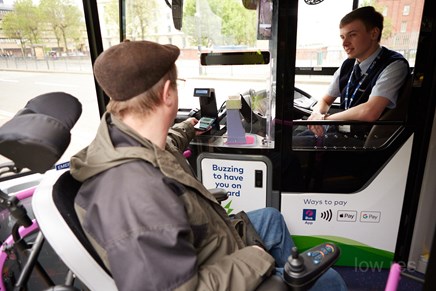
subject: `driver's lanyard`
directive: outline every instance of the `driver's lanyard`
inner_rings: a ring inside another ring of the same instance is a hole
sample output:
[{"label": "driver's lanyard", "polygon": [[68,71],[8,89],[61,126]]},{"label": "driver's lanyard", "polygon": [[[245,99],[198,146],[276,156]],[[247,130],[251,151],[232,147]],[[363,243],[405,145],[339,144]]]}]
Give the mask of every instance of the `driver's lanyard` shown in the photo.
[{"label": "driver's lanyard", "polygon": [[346,86],[345,97],[344,101],[345,109],[349,109],[354,99],[357,92],[366,78],[372,70],[376,64],[376,63],[380,58],[383,50],[381,50],[377,56],[373,61],[370,66],[364,74],[363,73],[358,84],[354,90],[352,96],[351,94],[351,98],[349,98],[349,93],[351,82],[354,72],[354,68],[350,75],[349,79]]}]

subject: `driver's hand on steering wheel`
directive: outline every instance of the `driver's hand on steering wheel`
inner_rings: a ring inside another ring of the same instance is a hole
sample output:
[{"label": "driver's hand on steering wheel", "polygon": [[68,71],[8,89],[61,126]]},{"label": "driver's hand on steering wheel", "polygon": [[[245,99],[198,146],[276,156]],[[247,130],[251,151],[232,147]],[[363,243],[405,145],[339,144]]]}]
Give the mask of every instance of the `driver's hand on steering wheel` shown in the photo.
[{"label": "driver's hand on steering wheel", "polygon": [[[324,127],[321,125],[307,125],[308,129],[312,131],[316,136],[320,136],[324,134]],[[320,112],[316,112],[314,110],[310,116],[309,116],[307,120],[325,120],[326,114],[321,114]]]}]

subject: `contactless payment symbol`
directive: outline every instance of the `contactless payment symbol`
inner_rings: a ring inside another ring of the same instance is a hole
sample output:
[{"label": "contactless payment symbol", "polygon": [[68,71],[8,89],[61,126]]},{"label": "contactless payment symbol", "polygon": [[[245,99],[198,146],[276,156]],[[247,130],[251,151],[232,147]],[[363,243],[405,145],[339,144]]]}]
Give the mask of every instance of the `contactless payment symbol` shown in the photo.
[{"label": "contactless payment symbol", "polygon": [[321,218],[325,220],[330,222],[332,218],[333,214],[331,209],[329,209],[321,213]]},{"label": "contactless payment symbol", "polygon": [[316,219],[316,209],[303,209],[303,212],[302,219],[305,220],[315,221]]}]

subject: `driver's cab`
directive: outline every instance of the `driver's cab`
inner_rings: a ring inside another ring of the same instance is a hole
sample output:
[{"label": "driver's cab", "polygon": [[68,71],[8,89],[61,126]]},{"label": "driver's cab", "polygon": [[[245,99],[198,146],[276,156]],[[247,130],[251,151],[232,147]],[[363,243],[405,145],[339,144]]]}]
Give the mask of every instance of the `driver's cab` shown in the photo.
[{"label": "driver's cab", "polygon": [[[361,125],[381,128],[387,126],[395,129],[382,138],[377,134],[370,134],[360,147],[337,144],[331,146],[301,147],[296,144],[296,132],[307,127],[307,118],[316,103],[326,91],[333,74],[347,57],[339,35],[339,21],[345,14],[367,2],[352,0],[337,1],[309,0],[167,0],[131,1],[98,1],[102,44],[104,50],[124,39],[152,41],[179,46],[181,52],[177,61],[179,106],[176,122],[192,117],[199,119],[198,134],[191,142],[186,155],[201,182],[208,188],[222,188],[228,190],[229,198],[223,205],[229,214],[270,206],[279,209],[284,216],[296,244],[306,250],[329,237],[346,249],[337,264],[355,266],[370,259],[388,265],[394,257],[414,133],[404,120],[396,119]],[[385,28],[381,44],[402,53],[413,68],[418,44],[417,38],[420,28],[411,24],[420,22],[423,5],[407,4],[401,9],[397,9],[398,0],[377,1],[374,5],[385,17]],[[413,113],[413,106],[406,104],[407,113]],[[374,235],[361,237],[366,232]],[[333,105],[339,111],[339,102]]]},{"label": "driver's cab", "polygon": [[[398,200],[398,193],[404,193],[408,167],[397,167],[411,155],[412,133],[405,117],[414,110],[410,103],[412,76],[407,81],[408,86],[399,98],[403,114],[387,114],[374,123],[352,122],[311,122],[323,126],[349,126],[366,128],[356,145],[337,140],[325,145],[300,146],[297,136],[311,123],[307,119],[317,102],[326,92],[333,75],[347,57],[339,35],[339,20],[354,8],[365,5],[364,1],[341,1],[340,5],[334,1],[298,1],[254,0],[232,1],[190,0],[183,3],[183,9],[175,9],[184,16],[177,17],[177,26],[173,29],[170,16],[168,20],[169,32],[159,34],[158,41],[162,43],[170,42],[181,47],[181,55],[177,62],[179,78],[183,79],[179,87],[179,112],[176,122],[192,116],[200,120],[199,133],[190,144],[188,159],[202,181],[208,188],[223,188],[228,190],[230,200],[224,205],[229,213],[269,206],[278,208],[285,216],[297,245],[307,248],[315,244],[322,237],[334,236],[342,245],[348,245],[351,241],[368,246],[368,252],[375,251],[383,254],[375,256],[374,260],[388,263],[393,259],[397,236],[397,227],[401,216],[402,198]],[[393,1],[380,1],[375,7],[384,15],[385,27],[381,45],[402,53],[413,69],[417,42],[416,38],[410,37],[419,31],[419,27],[396,27],[394,23],[405,23],[412,10],[421,16],[422,6],[405,6],[402,11],[393,9]],[[350,255],[341,257],[339,265],[355,265],[366,259],[364,255],[357,254],[353,245]],[[373,205],[369,202],[375,193],[383,193],[379,204]],[[360,223],[368,217],[366,211],[378,219],[374,224]],[[357,233],[374,232],[378,234],[372,238],[361,238]],[[341,111],[339,98],[332,105],[332,111]],[[161,11],[170,12],[164,3],[159,3]],[[316,209],[321,214],[328,219],[316,218]],[[390,171],[395,171],[396,178],[392,180]],[[343,220],[351,223],[337,227]],[[314,216],[306,216],[306,209]],[[400,36],[403,41],[400,47],[398,40]],[[361,231],[355,231],[357,222]],[[396,29],[403,32],[395,34]]]},{"label": "driver's cab", "polygon": [[[337,6],[330,1],[299,1],[295,4],[285,4],[270,0],[221,1],[193,0],[181,2],[175,0],[171,11],[162,3],[157,5],[159,12],[167,14],[169,33],[158,33],[157,40],[162,43],[173,43],[181,48],[181,55],[177,62],[180,81],[179,92],[179,112],[176,122],[193,116],[200,120],[197,129],[202,132],[192,141],[190,149],[190,162],[202,178],[200,154],[212,153],[248,153],[266,156],[271,160],[274,173],[271,183],[272,189],[287,191],[353,192],[365,185],[389,155],[381,151],[394,152],[393,144],[406,138],[410,133],[404,132],[411,86],[399,97],[403,114],[388,113],[374,123],[364,123],[355,121],[314,123],[326,126],[363,128],[359,137],[353,136],[346,142],[340,139],[330,141],[328,145],[301,144],[298,137],[311,123],[306,120],[319,99],[326,93],[333,74],[347,57],[339,35],[339,20],[353,9],[354,1],[346,1]],[[417,42],[411,41],[407,46],[396,47],[392,22],[405,18],[402,13],[393,13],[389,1],[377,8],[386,19],[381,45],[400,52],[406,57],[413,68]],[[323,164],[329,164],[334,161],[341,165],[343,160],[345,165],[329,172],[319,172],[320,163],[313,164],[315,153],[324,155]],[[375,164],[361,170],[355,166],[368,159],[367,154],[377,156]],[[298,18],[283,17],[287,13],[292,14],[293,5],[298,9]],[[340,111],[340,97],[333,104],[330,112]],[[233,107],[229,111],[227,105],[236,103],[238,114]],[[344,167],[353,169],[345,173],[340,169]],[[327,10],[330,17],[323,17]],[[346,183],[335,183],[339,179]],[[406,84],[412,83],[411,76]],[[162,30],[161,24],[155,29]],[[127,22],[127,27],[135,24]]]}]

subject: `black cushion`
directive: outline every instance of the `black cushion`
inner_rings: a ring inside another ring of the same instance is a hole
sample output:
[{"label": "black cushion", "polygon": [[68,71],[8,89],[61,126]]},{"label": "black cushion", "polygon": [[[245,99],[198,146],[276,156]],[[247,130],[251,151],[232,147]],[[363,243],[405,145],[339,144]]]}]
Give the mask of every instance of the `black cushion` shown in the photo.
[{"label": "black cushion", "polygon": [[109,270],[105,266],[103,262],[88,239],[82,227],[74,208],[74,201],[78,191],[80,189],[81,183],[73,178],[69,172],[64,172],[59,178],[53,187],[53,200],[56,207],[74,234],[80,242],[98,264],[110,275]]},{"label": "black cushion", "polygon": [[70,131],[80,116],[82,111],[81,103],[73,96],[69,94],[62,92],[52,92],[50,93],[42,94],[28,101],[28,102],[24,108],[32,111],[32,112],[50,116],[58,120],[65,125],[65,127]]},{"label": "black cushion", "polygon": [[43,173],[52,167],[58,161],[65,151],[70,143],[71,135],[70,131],[80,116],[82,111],[81,105],[77,98],[69,94],[61,92],[55,92],[38,96],[30,100],[23,109],[18,112],[13,118],[0,127],[0,154],[6,157],[14,162],[17,168],[28,168],[33,171]]}]

